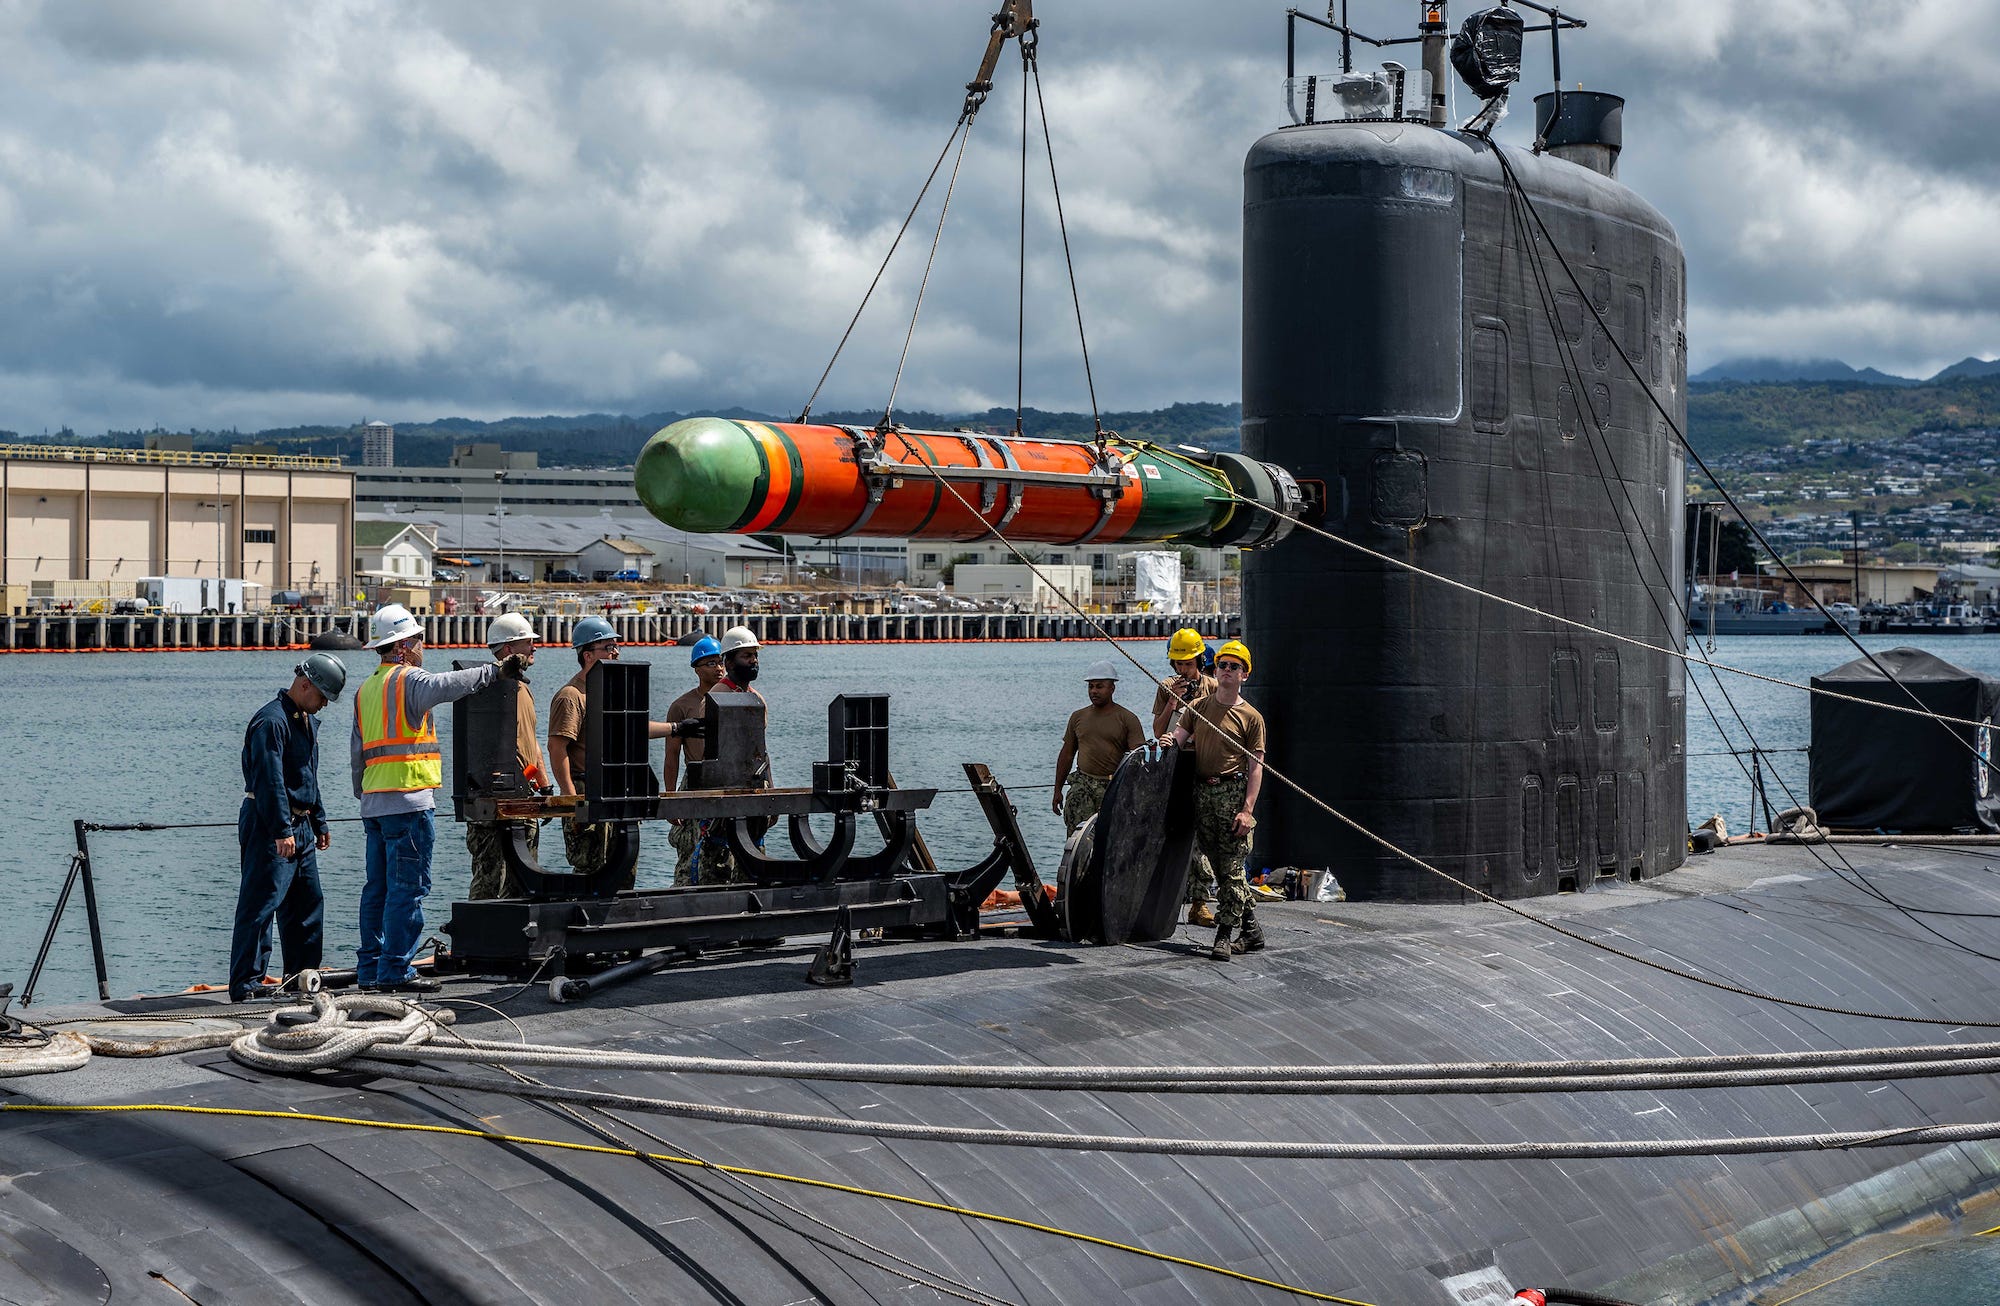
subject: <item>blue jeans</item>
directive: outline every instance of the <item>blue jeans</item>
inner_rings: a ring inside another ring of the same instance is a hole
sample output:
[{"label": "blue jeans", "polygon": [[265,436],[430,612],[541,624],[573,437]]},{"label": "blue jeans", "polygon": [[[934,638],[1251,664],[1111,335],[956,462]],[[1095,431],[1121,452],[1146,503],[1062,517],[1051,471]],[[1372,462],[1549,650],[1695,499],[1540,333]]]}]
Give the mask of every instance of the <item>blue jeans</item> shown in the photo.
[{"label": "blue jeans", "polygon": [[431,887],[431,863],[434,838],[433,810],[425,810],[366,819],[366,876],[360,900],[360,939],[357,951],[357,983],[362,986],[399,984],[415,976],[411,961],[423,938],[424,924],[422,904]]},{"label": "blue jeans", "polygon": [[[268,974],[274,917],[283,949],[284,973],[290,975],[322,964],[323,898],[317,870],[315,838],[309,818],[295,818],[289,831],[273,832],[256,823],[251,802],[245,799],[239,814],[240,880],[232,940],[228,987],[231,998],[242,998]],[[279,859],[274,842],[288,832],[297,842],[293,859]]]}]

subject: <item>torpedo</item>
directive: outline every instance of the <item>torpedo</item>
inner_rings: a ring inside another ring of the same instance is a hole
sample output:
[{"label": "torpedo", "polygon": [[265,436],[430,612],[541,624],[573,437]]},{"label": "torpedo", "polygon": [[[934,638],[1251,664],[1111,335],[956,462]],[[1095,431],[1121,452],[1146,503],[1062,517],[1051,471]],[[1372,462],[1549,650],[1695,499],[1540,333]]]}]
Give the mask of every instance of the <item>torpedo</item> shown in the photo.
[{"label": "torpedo", "polygon": [[1166,542],[1256,548],[1282,540],[1297,521],[1317,515],[1319,486],[1300,483],[1281,467],[1238,454],[1109,437],[1100,444],[985,434],[748,421],[696,416],[666,427],[651,438],[636,461],[635,488],[646,508],[665,524],[696,533],[780,532],[825,537],[866,536],[971,541],[1002,533],[1011,541],[1052,543]]}]

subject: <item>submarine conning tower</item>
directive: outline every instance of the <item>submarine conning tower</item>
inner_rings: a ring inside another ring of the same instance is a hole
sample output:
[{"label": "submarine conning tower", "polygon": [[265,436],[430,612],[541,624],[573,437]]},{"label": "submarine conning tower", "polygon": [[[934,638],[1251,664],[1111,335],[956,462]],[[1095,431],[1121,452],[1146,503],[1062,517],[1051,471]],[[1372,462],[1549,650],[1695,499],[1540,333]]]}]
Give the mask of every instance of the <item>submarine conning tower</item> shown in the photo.
[{"label": "submarine conning tower", "polygon": [[[1405,563],[1604,631],[1679,648],[1685,466],[1679,445],[1646,394],[1649,386],[1685,431],[1684,262],[1675,231],[1658,211],[1612,177],[1622,101],[1601,94],[1544,96],[1548,154],[1498,144],[1476,133],[1438,128],[1435,98],[1402,92],[1408,73],[1390,64],[1372,100],[1363,74],[1288,81],[1297,121],[1255,142],[1244,168],[1243,443],[1247,455],[1285,467],[1325,503],[1322,529]],[[1272,720],[1270,763],[1359,824],[1479,889],[1510,898],[1651,878],[1685,859],[1684,667],[1679,660],[1503,606],[1300,531],[1280,548],[1245,554],[1243,625],[1257,661],[1249,695]],[[1459,900],[1465,892],[1358,834],[1283,784],[1266,780],[1253,865],[1332,868],[1352,899]],[[1583,290],[1534,233],[1537,213]],[[1326,106],[1366,111],[1324,122]],[[1520,193],[1495,156],[1504,148]]]}]

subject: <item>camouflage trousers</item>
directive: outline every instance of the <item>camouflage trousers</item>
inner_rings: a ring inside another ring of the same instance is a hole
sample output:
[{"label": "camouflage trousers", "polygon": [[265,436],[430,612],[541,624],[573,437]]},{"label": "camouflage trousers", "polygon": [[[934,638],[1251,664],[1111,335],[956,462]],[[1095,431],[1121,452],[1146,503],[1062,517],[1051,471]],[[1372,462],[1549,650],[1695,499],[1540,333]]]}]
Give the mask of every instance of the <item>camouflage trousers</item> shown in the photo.
[{"label": "camouflage trousers", "polygon": [[1216,884],[1216,916],[1218,927],[1235,928],[1240,922],[1251,899],[1244,868],[1249,839],[1232,834],[1233,819],[1242,807],[1247,788],[1247,778],[1239,775],[1225,778],[1218,784],[1197,783],[1195,833],[1197,847],[1213,868]]},{"label": "camouflage trousers", "polygon": [[[603,871],[610,861],[614,830],[613,823],[583,823],[572,817],[565,817],[563,824],[565,855],[573,871],[581,876],[593,876]],[[636,868],[627,871],[617,889],[621,891],[635,888]]]},{"label": "camouflage trousers", "polygon": [[1075,770],[1068,778],[1068,787],[1064,798],[1063,812],[1066,834],[1071,834],[1085,821],[1101,809],[1109,781]]},{"label": "camouflage trousers", "polygon": [[529,852],[538,858],[540,822],[491,822],[467,821],[465,828],[465,842],[473,866],[468,898],[474,900],[523,897],[527,891],[507,867],[502,851],[502,845],[517,824],[524,825],[527,833],[526,841]]},{"label": "camouflage trousers", "polygon": [[686,821],[672,827],[668,840],[677,853],[675,881],[677,885],[714,885],[752,882],[738,865],[728,840],[726,823]]},{"label": "camouflage trousers", "polygon": [[1214,896],[1216,878],[1207,856],[1197,846],[1191,859],[1184,902],[1193,903],[1203,903]]}]

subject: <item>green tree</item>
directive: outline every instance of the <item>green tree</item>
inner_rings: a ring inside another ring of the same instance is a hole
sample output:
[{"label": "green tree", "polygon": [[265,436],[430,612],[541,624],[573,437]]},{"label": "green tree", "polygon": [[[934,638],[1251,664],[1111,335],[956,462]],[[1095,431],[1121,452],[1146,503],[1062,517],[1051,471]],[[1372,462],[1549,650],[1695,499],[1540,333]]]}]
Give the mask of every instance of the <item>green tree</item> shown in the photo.
[{"label": "green tree", "polygon": [[947,586],[955,583],[955,573],[958,565],[968,563],[977,563],[979,555],[973,552],[961,552],[948,559],[940,569],[940,577]]}]

